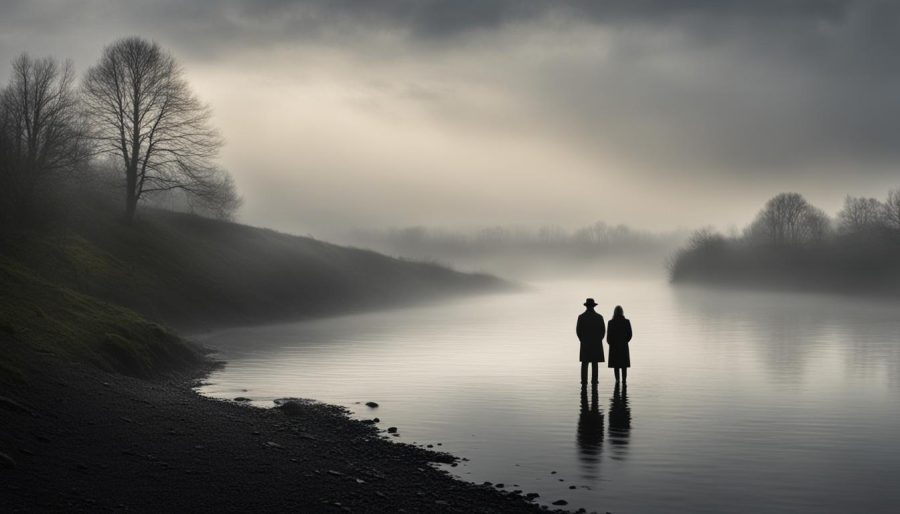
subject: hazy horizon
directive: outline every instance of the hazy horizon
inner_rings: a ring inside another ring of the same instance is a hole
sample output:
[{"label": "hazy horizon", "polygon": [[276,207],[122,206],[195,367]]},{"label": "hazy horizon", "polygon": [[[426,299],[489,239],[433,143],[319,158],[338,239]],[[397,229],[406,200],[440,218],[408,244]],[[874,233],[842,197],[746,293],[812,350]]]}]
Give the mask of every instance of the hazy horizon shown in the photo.
[{"label": "hazy horizon", "polygon": [[[879,197],[899,185],[900,67],[891,59],[898,42],[898,6],[883,2],[693,2],[676,5],[669,2],[610,3],[560,2],[366,2],[230,1],[186,5],[172,1],[103,3],[89,0],[65,1],[5,2],[0,9],[0,64],[23,52],[72,59],[79,76],[98,59],[104,46],[125,35],[151,38],[176,55],[197,95],[214,109],[213,123],[226,139],[220,163],[233,174],[244,202],[237,219],[248,224],[325,237],[357,229],[413,226],[557,225],[571,229],[600,220],[657,232],[714,224],[723,229],[745,226],[768,198],[781,191],[797,191],[832,215],[847,195]],[[0,82],[8,79],[9,65],[0,66]]]}]

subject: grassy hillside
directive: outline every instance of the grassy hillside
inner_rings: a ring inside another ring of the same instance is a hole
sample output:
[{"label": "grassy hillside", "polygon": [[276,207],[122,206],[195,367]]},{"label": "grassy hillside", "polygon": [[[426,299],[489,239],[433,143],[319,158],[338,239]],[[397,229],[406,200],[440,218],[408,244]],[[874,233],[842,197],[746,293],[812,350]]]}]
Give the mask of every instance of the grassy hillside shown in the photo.
[{"label": "grassy hillside", "polygon": [[490,276],[459,273],[436,265],[397,260],[374,252],[342,247],[309,238],[184,214],[146,209],[130,228],[103,211],[91,211],[72,218],[64,230],[8,237],[1,252],[42,279],[138,312],[151,319],[181,328],[239,324],[324,315],[407,303],[441,295],[477,292],[508,285]]},{"label": "grassy hillside", "polygon": [[67,288],[58,286],[36,276],[25,268],[7,258],[0,257],[0,339],[3,349],[0,359],[0,378],[24,379],[24,372],[35,353],[52,354],[66,360],[88,362],[106,370],[144,377],[185,364],[196,362],[199,357],[197,349],[160,325],[148,321],[132,311],[103,302]]}]

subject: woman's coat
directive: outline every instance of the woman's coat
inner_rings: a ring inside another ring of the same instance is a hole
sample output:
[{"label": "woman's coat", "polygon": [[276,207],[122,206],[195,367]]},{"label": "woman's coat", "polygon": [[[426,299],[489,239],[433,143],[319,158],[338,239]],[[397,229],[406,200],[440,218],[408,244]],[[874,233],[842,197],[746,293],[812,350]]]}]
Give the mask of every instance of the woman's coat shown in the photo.
[{"label": "woman's coat", "polygon": [[618,318],[614,317],[609,322],[607,332],[607,342],[609,345],[609,353],[608,368],[625,368],[630,367],[630,358],[629,343],[632,338],[632,331],[630,322],[626,317]]}]

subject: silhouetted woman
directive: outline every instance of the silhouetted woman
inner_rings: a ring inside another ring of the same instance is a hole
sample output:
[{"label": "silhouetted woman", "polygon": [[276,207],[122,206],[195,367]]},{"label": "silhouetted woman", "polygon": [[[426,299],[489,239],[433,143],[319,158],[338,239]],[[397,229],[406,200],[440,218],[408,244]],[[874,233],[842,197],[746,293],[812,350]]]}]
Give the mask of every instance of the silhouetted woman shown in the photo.
[{"label": "silhouetted woman", "polygon": [[615,381],[619,383],[621,369],[621,376],[623,383],[627,381],[627,370],[630,366],[630,360],[629,343],[632,338],[632,330],[630,322],[624,315],[623,310],[621,306],[615,306],[613,317],[609,320],[606,335],[609,350],[608,367],[614,369]]}]

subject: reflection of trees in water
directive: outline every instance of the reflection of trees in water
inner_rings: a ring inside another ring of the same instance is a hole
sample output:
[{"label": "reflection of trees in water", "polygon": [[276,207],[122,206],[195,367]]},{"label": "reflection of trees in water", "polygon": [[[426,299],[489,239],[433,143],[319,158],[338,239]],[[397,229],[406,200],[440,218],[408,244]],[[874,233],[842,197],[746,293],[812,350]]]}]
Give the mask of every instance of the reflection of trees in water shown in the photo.
[{"label": "reflection of trees in water", "polygon": [[608,442],[612,450],[612,458],[618,460],[624,459],[627,453],[627,448],[629,441],[631,426],[631,412],[628,402],[626,385],[620,388],[617,383],[610,401],[608,413]]},{"label": "reflection of trees in water", "polygon": [[[747,342],[758,355],[762,365],[773,380],[781,384],[798,384],[804,380],[809,360],[817,358],[836,347],[850,375],[871,375],[885,366],[891,386],[900,385],[900,346],[893,343],[900,332],[900,322],[895,318],[896,302],[886,300],[882,302],[850,297],[737,290],[709,290],[694,288],[675,288],[673,299],[680,310],[693,322],[680,328],[689,330],[695,327],[714,352],[725,341]],[[729,351],[743,349],[730,346]]]},{"label": "reflection of trees in water", "polygon": [[586,478],[592,479],[597,477],[596,473],[601,459],[604,434],[604,415],[599,410],[599,403],[597,386],[592,384],[590,406],[588,402],[588,394],[586,386],[582,386],[581,391],[580,411],[577,428],[577,441],[579,456]]}]

